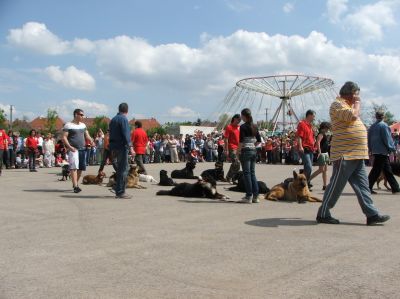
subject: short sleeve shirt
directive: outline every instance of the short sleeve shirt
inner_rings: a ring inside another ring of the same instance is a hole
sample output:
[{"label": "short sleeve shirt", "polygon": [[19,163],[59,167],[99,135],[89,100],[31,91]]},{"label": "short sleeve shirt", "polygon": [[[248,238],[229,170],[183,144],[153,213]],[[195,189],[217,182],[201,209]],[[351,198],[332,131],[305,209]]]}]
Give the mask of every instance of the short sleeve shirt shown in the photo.
[{"label": "short sleeve shirt", "polygon": [[63,131],[68,133],[68,141],[72,147],[76,148],[79,150],[85,149],[85,133],[86,129],[87,129],[85,124],[81,122],[78,124],[76,124],[72,122],[69,122],[64,125]]},{"label": "short sleeve shirt", "polygon": [[238,147],[239,143],[239,139],[240,135],[239,126],[235,126],[235,125],[230,124],[225,128],[224,137],[228,139],[228,145],[229,149],[236,150]]},{"label": "short sleeve shirt", "polygon": [[311,124],[305,120],[301,120],[303,121],[300,121],[297,127],[297,133],[296,131],[297,136],[301,138],[303,148],[307,148],[311,150],[314,150],[315,141],[314,132]]}]

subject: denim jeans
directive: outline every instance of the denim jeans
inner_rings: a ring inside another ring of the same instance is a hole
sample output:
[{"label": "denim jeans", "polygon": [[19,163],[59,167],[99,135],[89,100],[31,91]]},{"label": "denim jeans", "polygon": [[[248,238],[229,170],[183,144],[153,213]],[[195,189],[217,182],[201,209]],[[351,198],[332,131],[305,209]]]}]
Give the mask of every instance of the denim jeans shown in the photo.
[{"label": "denim jeans", "polygon": [[251,196],[256,197],[257,197],[259,193],[257,180],[255,175],[256,155],[256,150],[254,149],[242,149],[240,157],[241,164],[243,172],[244,179],[246,192],[246,197],[251,198]]},{"label": "denim jeans", "polygon": [[311,172],[312,174],[313,157],[313,153],[312,151],[305,148],[304,151],[304,153],[302,155],[302,160],[304,167],[304,173],[308,181],[310,180]]},{"label": "denim jeans", "polygon": [[128,151],[127,147],[122,149],[114,150],[112,152],[112,157],[113,157],[112,161],[114,169],[116,172],[116,184],[114,188],[116,195],[121,195],[125,193],[126,181],[127,176],[128,172]]}]

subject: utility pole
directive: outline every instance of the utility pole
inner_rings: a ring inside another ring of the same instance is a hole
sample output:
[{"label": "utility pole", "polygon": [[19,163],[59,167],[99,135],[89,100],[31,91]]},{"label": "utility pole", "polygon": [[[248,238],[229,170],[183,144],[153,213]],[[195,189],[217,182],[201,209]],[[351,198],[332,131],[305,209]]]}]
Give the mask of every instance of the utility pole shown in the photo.
[{"label": "utility pole", "polygon": [[268,108],[266,108],[266,123],[268,123]]},{"label": "utility pole", "polygon": [[9,129],[12,130],[12,125],[13,119],[12,121],[12,116],[14,105],[10,105],[10,114],[9,125]]}]

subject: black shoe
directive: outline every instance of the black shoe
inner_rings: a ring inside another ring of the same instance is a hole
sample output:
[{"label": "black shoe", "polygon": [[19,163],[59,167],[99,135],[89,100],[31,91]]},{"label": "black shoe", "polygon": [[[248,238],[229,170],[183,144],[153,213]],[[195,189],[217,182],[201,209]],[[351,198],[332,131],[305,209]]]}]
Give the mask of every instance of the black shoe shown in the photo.
[{"label": "black shoe", "polygon": [[323,217],[318,216],[317,215],[316,220],[318,223],[335,224],[340,224],[340,221],[339,220],[332,217],[331,216],[323,218]]},{"label": "black shoe", "polygon": [[73,193],[78,193],[82,191],[80,187],[76,186],[77,187],[74,187],[73,191],[75,192]]},{"label": "black shoe", "polygon": [[379,194],[377,192],[371,189],[370,190],[371,194]]},{"label": "black shoe", "polygon": [[386,222],[387,221],[391,218],[390,217],[389,215],[381,215],[377,214],[377,215],[369,217],[367,217],[367,225],[373,225]]},{"label": "black shoe", "polygon": [[132,195],[129,195],[125,193],[118,195],[115,196],[116,199],[131,199],[132,197]]},{"label": "black shoe", "polygon": [[392,194],[395,194],[400,193],[400,190],[392,190]]}]

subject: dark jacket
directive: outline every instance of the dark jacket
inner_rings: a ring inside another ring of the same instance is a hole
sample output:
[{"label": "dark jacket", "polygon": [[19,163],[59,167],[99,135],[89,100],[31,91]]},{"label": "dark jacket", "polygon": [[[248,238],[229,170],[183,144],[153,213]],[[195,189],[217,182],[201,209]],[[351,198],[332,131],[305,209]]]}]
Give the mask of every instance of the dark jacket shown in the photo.
[{"label": "dark jacket", "polygon": [[119,113],[114,117],[113,117],[109,125],[110,134],[110,138],[109,149],[112,150],[119,150],[127,148],[131,145],[130,134],[130,127],[127,119],[125,115]]},{"label": "dark jacket", "polygon": [[368,130],[368,145],[369,151],[373,154],[388,155],[396,150],[391,135],[391,131],[388,125],[384,122],[379,120],[374,123]]}]

